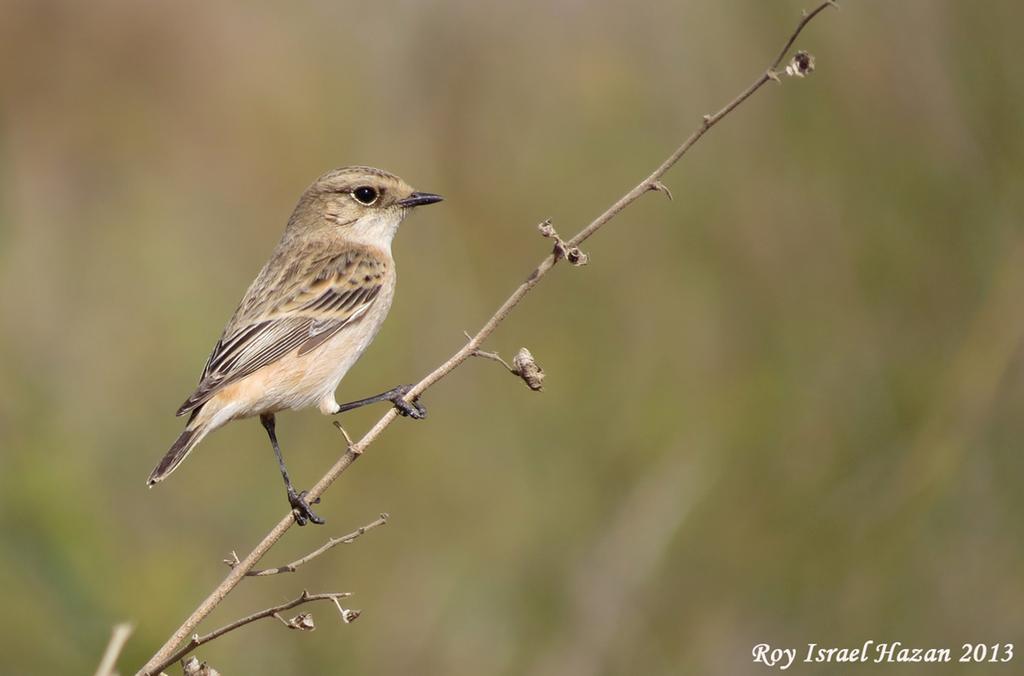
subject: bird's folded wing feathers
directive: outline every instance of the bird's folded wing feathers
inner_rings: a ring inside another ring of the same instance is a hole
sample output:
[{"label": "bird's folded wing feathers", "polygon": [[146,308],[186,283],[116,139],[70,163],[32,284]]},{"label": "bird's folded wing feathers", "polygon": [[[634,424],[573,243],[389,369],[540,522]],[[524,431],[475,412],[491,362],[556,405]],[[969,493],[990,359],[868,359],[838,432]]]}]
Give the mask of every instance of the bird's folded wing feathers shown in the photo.
[{"label": "bird's folded wing feathers", "polygon": [[254,285],[210,355],[196,390],[177,411],[178,416],[197,409],[223,387],[244,377],[296,350],[298,355],[306,354],[358,319],[372,306],[383,286],[386,262],[363,250],[351,250],[284,272],[263,290]]}]

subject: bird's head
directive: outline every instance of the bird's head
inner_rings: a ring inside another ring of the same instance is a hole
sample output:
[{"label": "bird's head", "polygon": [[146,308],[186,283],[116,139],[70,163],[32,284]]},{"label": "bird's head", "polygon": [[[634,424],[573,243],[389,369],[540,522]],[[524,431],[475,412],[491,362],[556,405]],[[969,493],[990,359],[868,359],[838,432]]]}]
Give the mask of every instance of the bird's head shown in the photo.
[{"label": "bird's head", "polygon": [[416,191],[399,177],[379,169],[363,166],[352,166],[333,170],[319,177],[303,194],[288,224],[288,230],[294,233],[326,229],[335,231],[338,235],[357,242],[373,245],[388,250],[400,223],[409,212],[416,207],[440,202],[443,198],[436,194]]}]

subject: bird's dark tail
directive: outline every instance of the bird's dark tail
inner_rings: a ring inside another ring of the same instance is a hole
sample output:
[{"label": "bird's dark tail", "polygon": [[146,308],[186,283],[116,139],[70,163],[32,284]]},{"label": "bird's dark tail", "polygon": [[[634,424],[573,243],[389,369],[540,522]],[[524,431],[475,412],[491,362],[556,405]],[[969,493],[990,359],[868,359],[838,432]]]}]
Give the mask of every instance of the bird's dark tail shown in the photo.
[{"label": "bird's dark tail", "polygon": [[147,482],[147,486],[151,487],[168,476],[182,463],[191,451],[207,433],[206,426],[201,424],[193,426],[191,419],[189,424],[166,453],[151,474]]}]

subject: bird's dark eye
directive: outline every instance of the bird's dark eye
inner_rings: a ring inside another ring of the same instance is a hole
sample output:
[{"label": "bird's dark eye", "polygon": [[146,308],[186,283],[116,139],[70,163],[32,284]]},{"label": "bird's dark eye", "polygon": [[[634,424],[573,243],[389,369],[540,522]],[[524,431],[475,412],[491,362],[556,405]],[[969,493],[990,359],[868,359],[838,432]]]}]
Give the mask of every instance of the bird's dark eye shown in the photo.
[{"label": "bird's dark eye", "polygon": [[355,188],[352,192],[352,197],[362,204],[369,206],[376,202],[378,198],[378,191],[372,187],[368,186],[362,186]]}]

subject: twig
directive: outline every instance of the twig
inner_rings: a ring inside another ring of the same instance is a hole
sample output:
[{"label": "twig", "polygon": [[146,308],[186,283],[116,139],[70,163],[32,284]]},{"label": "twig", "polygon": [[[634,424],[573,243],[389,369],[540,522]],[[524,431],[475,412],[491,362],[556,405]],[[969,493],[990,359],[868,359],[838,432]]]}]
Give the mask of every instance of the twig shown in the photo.
[{"label": "twig", "polygon": [[130,623],[121,623],[114,626],[111,636],[94,676],[113,676],[116,663],[125,643],[132,633],[134,628]]},{"label": "twig", "polygon": [[[576,248],[622,211],[652,189],[659,190],[661,178],[716,124],[749,98],[771,79],[779,79],[775,72],[807,24],[828,7],[837,5],[829,0],[803,16],[775,59],[753,83],[716,113],[705,115],[697,129],[651,173],[564,244],[567,250]],[[200,604],[142,668],[140,674],[151,675],[167,664],[167,657],[238,584],[255,565],[294,524],[292,513],[288,512],[267,534],[248,556],[232,569],[226,577]],[[410,403],[472,356],[500,324],[561,258],[556,251],[546,256],[473,337],[465,345],[412,388],[405,397]],[[399,415],[392,408],[356,443],[351,445],[346,451],[308,493],[308,500],[315,500],[348,469]]]},{"label": "twig", "polygon": [[[499,363],[512,374],[522,379],[529,388],[534,391],[543,391],[544,370],[536,362],[532,354],[527,348],[523,346],[513,359],[512,366],[508,363],[496,352],[487,352],[480,349],[473,351],[472,356],[488,359]],[[467,338],[472,341],[472,337],[467,333]]]},{"label": "twig", "polygon": [[[498,362],[503,366],[511,373],[516,374],[515,369],[510,365],[496,352],[488,352],[481,350],[475,350],[472,356],[480,357],[483,358]],[[473,341],[473,336],[467,331],[462,332],[468,340]]]},{"label": "twig", "polygon": [[351,595],[346,592],[309,594],[305,589],[299,596],[291,601],[264,609],[230,623],[202,636],[196,634],[183,646],[169,657],[153,667],[154,674],[180,660],[197,648],[243,626],[264,618],[274,617],[290,628],[310,630],[314,627],[301,615],[291,620],[284,620],[279,613],[304,604],[319,601],[331,601],[337,606],[344,622],[349,623],[358,617],[358,611],[349,610],[342,607],[339,600]]},{"label": "twig", "polygon": [[[382,513],[379,518],[344,536],[330,538],[324,545],[304,556],[287,564],[273,568],[248,570],[246,576],[267,576],[293,572],[301,566],[340,544],[349,544],[368,531],[387,523],[389,518],[388,513]],[[231,559],[224,559],[224,563],[233,568],[241,563],[236,553],[232,552]]]},{"label": "twig", "polygon": [[480,350],[475,350],[473,356],[484,358],[498,362],[506,368],[510,373],[515,374],[515,369],[510,365],[496,352],[488,352]]}]

